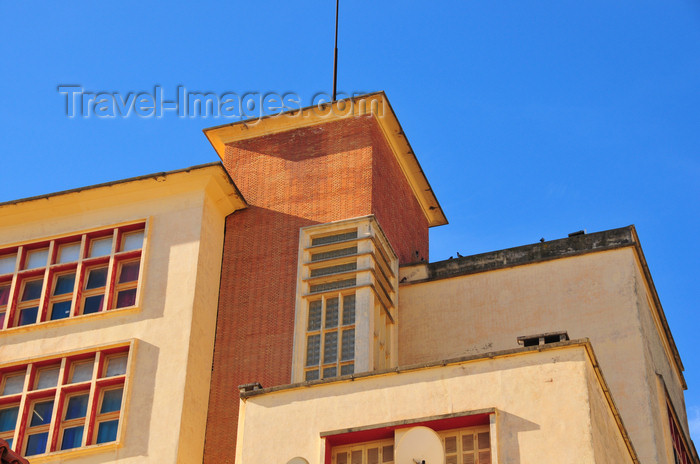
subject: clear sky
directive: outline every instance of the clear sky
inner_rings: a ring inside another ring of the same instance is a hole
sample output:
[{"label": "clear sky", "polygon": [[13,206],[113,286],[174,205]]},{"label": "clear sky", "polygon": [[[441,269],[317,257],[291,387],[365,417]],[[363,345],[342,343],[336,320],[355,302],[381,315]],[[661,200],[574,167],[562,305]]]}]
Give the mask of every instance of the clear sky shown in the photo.
[{"label": "clear sky", "polygon": [[[343,93],[385,91],[451,224],[431,231],[431,261],[488,251],[559,238],[583,228],[591,232],[635,224],[653,277],[686,369],[688,413],[695,441],[700,440],[700,353],[698,345],[700,287],[697,266],[700,256],[700,86],[700,3],[694,0],[590,0],[393,2],[341,0],[338,87]],[[198,2],[82,1],[42,4],[0,0],[0,81],[5,91],[0,100],[0,133],[1,137],[0,202],[9,200],[219,160],[200,129],[236,120],[228,117],[180,117],[172,110],[159,117],[66,117],[66,95],[58,92],[59,85],[75,85],[90,93],[115,92],[128,102],[128,93],[153,92],[158,85],[167,99],[174,99],[180,86],[190,92],[237,93],[293,92],[306,106],[317,92],[331,92],[335,1]]]}]

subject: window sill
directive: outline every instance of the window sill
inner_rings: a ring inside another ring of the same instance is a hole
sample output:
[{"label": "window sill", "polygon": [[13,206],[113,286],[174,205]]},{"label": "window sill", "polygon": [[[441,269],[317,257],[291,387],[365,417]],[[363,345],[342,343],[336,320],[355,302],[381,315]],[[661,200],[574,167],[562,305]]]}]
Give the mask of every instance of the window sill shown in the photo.
[{"label": "window sill", "polygon": [[33,464],[49,462],[62,462],[67,459],[111,451],[115,451],[122,446],[119,442],[111,442],[113,443],[108,443],[77,448],[69,450],[56,451],[44,454],[30,456],[26,458]]},{"label": "window sill", "polygon": [[17,334],[31,332],[48,328],[53,328],[80,323],[92,320],[97,320],[101,317],[108,318],[112,316],[137,313],[141,310],[139,305],[132,306],[89,314],[80,315],[61,319],[41,322],[22,326],[12,327],[4,329],[0,329],[0,336]]}]

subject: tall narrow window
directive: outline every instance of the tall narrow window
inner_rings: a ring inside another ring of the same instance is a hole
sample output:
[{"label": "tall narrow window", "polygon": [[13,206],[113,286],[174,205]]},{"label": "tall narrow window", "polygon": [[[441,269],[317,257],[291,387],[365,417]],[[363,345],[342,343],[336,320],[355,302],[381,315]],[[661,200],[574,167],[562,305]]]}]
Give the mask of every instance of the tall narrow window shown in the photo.
[{"label": "tall narrow window", "polygon": [[691,458],[682,432],[675,420],[675,416],[669,402],[668,407],[669,422],[671,433],[673,450],[675,462],[677,464],[691,464]]},{"label": "tall narrow window", "polygon": [[24,455],[29,456],[46,453],[50,425],[53,411],[54,399],[43,399],[34,401],[31,408],[31,415],[29,421],[29,425],[26,430],[26,441]]},{"label": "tall narrow window", "polygon": [[0,405],[0,438],[6,440],[11,448],[13,444],[14,430],[16,427],[19,409],[19,404]]},{"label": "tall narrow window", "polygon": [[98,312],[102,310],[104,303],[105,292],[107,281],[108,266],[101,265],[96,267],[90,268],[86,271],[85,285],[82,297],[82,314],[90,314]]},{"label": "tall narrow window", "polygon": [[64,402],[64,408],[61,435],[61,442],[60,449],[63,450],[81,447],[84,433],[84,428],[89,398],[89,392],[81,393],[69,395]]},{"label": "tall narrow window", "polygon": [[128,261],[120,264],[118,274],[118,278],[115,290],[115,308],[119,308],[133,306],[136,302],[137,285],[140,265],[140,261],[136,260],[137,261]]},{"label": "tall narrow window", "polygon": [[[301,229],[299,241],[300,248],[297,279],[297,301],[295,317],[293,382],[309,381],[348,375],[396,366],[397,359],[394,344],[396,328],[393,315],[396,311],[398,288],[398,258],[374,216],[369,216],[332,223],[312,225]],[[356,324],[356,306],[359,319]]]},{"label": "tall narrow window", "polygon": [[313,380],[351,374],[354,373],[355,327],[355,294],[326,296],[320,299],[309,301],[306,340],[305,380]]},{"label": "tall narrow window", "polygon": [[9,298],[10,290],[11,286],[10,283],[0,283],[0,330],[4,326],[4,322],[7,314],[7,309]]},{"label": "tall narrow window", "polygon": [[43,278],[39,278],[37,279],[27,280],[23,282],[20,300],[18,307],[19,313],[19,318],[18,325],[21,326],[36,323],[38,314],[39,306],[43,284]]},{"label": "tall narrow window", "polygon": [[50,319],[53,320],[66,318],[70,316],[71,307],[75,281],[75,272],[70,272],[59,275],[55,278],[53,291],[50,303]]},{"label": "tall narrow window", "polygon": [[121,409],[123,389],[122,387],[107,389],[102,392],[98,415],[96,421],[97,433],[96,444],[111,442],[116,440],[119,422],[119,413]]}]

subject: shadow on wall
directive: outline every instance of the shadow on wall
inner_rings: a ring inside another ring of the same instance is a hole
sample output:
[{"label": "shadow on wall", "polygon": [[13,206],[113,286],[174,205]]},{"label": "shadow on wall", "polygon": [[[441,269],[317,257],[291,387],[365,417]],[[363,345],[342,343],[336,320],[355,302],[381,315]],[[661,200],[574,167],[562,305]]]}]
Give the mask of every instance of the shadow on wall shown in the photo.
[{"label": "shadow on wall", "polygon": [[525,432],[540,430],[540,426],[521,417],[500,410],[499,413],[500,422],[499,427],[498,445],[500,462],[511,464],[520,464],[520,453],[519,434]]},{"label": "shadow on wall", "polygon": [[230,144],[236,148],[282,159],[287,161],[298,162],[330,155],[337,154],[339,150],[346,151],[357,150],[371,146],[370,132],[379,128],[374,124],[371,116],[364,116],[296,129],[292,132],[286,131],[240,141]]}]

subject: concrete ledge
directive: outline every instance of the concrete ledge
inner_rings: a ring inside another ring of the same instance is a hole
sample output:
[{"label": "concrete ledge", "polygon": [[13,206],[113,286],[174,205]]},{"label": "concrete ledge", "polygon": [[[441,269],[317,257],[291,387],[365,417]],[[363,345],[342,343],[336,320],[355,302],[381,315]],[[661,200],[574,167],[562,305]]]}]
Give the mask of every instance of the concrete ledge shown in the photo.
[{"label": "concrete ledge", "polygon": [[[608,462],[638,464],[638,458],[601,372],[590,342],[586,339],[579,339],[399,367],[387,370],[269,388],[242,394],[238,432],[253,440],[237,447],[237,456],[245,462],[282,462],[289,455],[303,456],[312,464],[330,463],[328,443],[318,439],[333,438],[332,446],[382,438],[389,429],[434,421],[462,419],[479,414],[493,415],[491,431],[499,458],[503,452],[507,463],[524,450],[542,459],[541,448],[557,449],[558,459],[573,453],[584,458],[582,462]],[[264,446],[263,441],[265,434],[288,434],[289,438],[279,447]],[[581,403],[568,401],[572,395],[589,399]],[[570,440],[565,449],[556,447],[565,437]],[[562,422],[555,412],[566,414],[567,420]],[[365,409],[359,405],[371,405],[377,406]]]},{"label": "concrete ledge", "polygon": [[583,346],[590,350],[590,342],[588,338],[583,338],[555,343],[496,351],[429,362],[406,365],[388,369],[353,374],[330,378],[275,386],[247,391],[243,391],[239,393],[241,400],[269,393],[299,388],[347,381],[390,374],[396,374],[430,368],[481,360],[535,352],[547,351],[559,348],[573,346]]},{"label": "concrete ledge", "polygon": [[405,284],[416,283],[488,271],[549,260],[574,256],[586,253],[608,250],[635,245],[634,225],[621,228],[588,234],[575,235],[571,237],[496,251],[436,262],[427,264],[428,279],[410,281]]}]

